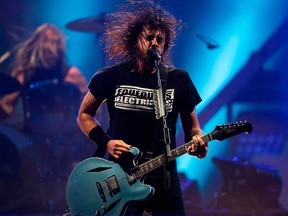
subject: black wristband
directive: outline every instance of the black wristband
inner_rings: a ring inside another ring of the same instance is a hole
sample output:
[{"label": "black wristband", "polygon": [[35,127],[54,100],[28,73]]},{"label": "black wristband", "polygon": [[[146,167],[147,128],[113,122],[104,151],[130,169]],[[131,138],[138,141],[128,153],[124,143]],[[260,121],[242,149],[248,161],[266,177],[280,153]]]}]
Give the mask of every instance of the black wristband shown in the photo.
[{"label": "black wristband", "polygon": [[111,138],[103,129],[99,124],[98,126],[97,126],[92,129],[91,130],[88,135],[89,138],[104,149],[106,150],[107,146],[107,144],[111,139]]}]

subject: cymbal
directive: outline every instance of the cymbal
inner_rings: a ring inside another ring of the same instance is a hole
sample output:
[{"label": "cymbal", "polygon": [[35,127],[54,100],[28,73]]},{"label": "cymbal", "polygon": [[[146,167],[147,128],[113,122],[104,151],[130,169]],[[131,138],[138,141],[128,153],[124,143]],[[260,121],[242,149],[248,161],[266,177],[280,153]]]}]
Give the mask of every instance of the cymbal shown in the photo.
[{"label": "cymbal", "polygon": [[98,16],[94,17],[83,18],[72,21],[66,24],[66,28],[77,31],[86,32],[101,33],[99,34],[104,33],[105,29],[105,25],[104,25],[106,18],[106,13],[102,13]]},{"label": "cymbal", "polygon": [[0,90],[0,96],[20,90],[21,84],[14,78],[10,76],[0,72],[0,79],[1,83]]}]

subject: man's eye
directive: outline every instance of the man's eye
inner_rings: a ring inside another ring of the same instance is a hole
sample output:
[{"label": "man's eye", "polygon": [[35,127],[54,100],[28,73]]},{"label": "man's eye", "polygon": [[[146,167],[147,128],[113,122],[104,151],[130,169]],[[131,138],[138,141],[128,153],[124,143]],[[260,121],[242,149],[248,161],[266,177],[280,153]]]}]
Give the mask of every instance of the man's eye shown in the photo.
[{"label": "man's eye", "polygon": [[160,45],[163,41],[163,38],[161,37],[157,37],[157,41]]},{"label": "man's eye", "polygon": [[154,35],[149,35],[146,37],[147,41],[152,41],[154,39]]},{"label": "man's eye", "polygon": [[[159,44],[163,43],[164,40],[163,37],[159,36],[156,36],[156,39]],[[149,35],[147,36],[146,37],[147,42],[148,41],[152,41],[155,37],[155,35]]]}]

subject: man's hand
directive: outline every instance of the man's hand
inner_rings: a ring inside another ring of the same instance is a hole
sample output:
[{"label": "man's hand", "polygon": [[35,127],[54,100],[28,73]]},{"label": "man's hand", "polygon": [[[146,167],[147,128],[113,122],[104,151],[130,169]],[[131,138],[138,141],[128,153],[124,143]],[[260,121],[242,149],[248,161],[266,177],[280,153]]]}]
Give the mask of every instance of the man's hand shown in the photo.
[{"label": "man's hand", "polygon": [[132,147],[132,146],[125,143],[124,141],[120,140],[110,140],[107,144],[107,150],[111,156],[112,154],[112,156],[117,159],[122,156],[123,153],[127,153]]},{"label": "man's hand", "polygon": [[202,141],[201,136],[195,135],[197,136],[193,136],[192,139],[193,143],[187,149],[188,154],[195,156],[197,156],[199,158],[204,158],[207,154],[208,149],[208,145],[207,143],[205,144],[203,140]]}]

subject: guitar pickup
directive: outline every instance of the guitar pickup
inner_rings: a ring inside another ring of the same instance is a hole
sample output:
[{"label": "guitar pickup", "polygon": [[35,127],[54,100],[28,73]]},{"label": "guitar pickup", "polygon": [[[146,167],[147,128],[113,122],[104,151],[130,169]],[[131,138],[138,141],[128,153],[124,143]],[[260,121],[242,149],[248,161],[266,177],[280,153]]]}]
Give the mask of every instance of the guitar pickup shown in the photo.
[{"label": "guitar pickup", "polygon": [[104,182],[104,183],[108,192],[108,193],[112,198],[113,196],[112,190],[109,184],[105,179]]},{"label": "guitar pickup", "polygon": [[120,189],[116,176],[114,175],[110,177],[106,180],[108,180],[108,184],[109,184],[111,191],[112,189],[113,194],[117,194],[116,193],[120,192]]},{"label": "guitar pickup", "polygon": [[96,185],[100,196],[104,203],[105,202],[107,201],[103,190],[102,185],[98,182],[96,182]]}]

